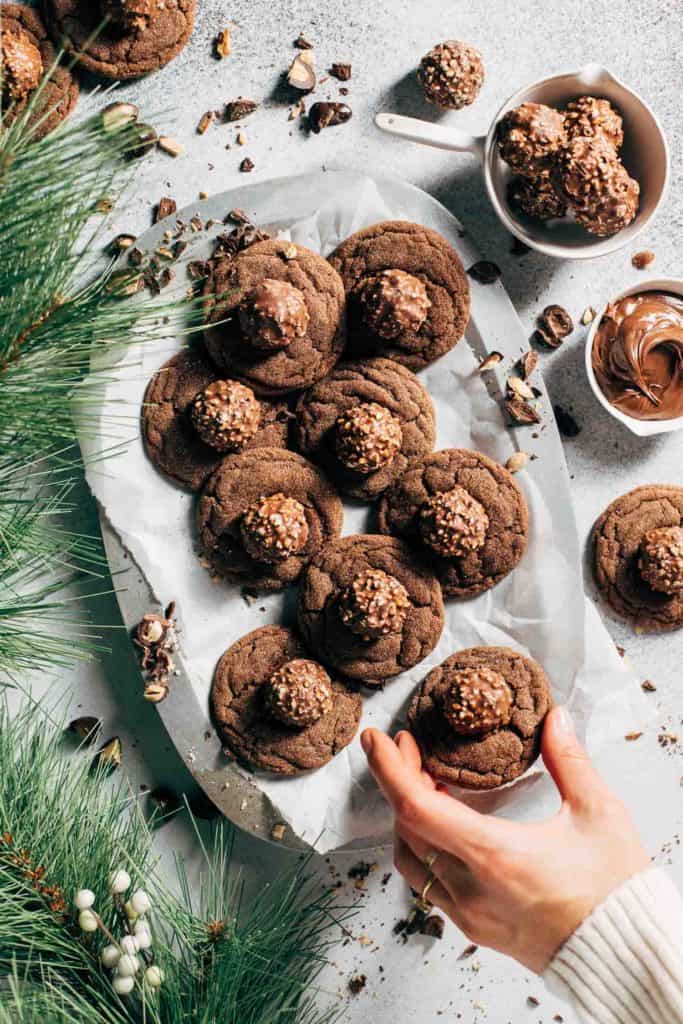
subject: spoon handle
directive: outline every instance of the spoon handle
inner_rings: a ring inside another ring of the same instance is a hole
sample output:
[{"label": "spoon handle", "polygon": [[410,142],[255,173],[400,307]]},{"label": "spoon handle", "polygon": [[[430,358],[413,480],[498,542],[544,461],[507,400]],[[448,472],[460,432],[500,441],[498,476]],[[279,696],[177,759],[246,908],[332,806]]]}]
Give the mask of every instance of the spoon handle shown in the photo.
[{"label": "spoon handle", "polygon": [[485,147],[485,137],[469,135],[455,129],[414,118],[385,112],[375,115],[375,124],[380,130],[406,140],[450,151],[469,152],[483,162]]}]

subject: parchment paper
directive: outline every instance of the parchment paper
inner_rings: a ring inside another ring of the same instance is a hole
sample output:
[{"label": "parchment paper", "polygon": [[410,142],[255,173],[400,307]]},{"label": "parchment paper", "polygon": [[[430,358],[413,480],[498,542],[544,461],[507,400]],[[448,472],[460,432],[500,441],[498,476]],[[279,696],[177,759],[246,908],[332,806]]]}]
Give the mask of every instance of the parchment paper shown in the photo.
[{"label": "parchment paper", "polygon": [[[634,681],[596,613],[583,594],[579,546],[568,513],[569,483],[565,473],[565,488],[545,487],[541,471],[517,475],[530,506],[531,532],[529,548],[515,571],[496,588],[472,601],[447,603],[446,626],[437,648],[426,661],[365,699],[362,724],[393,731],[401,720],[412,692],[429,669],[457,650],[477,644],[508,645],[534,657],[544,666],[552,682],[555,701],[568,703],[583,737],[593,717],[592,742],[594,750],[620,729],[620,715],[626,731],[633,720]],[[185,340],[132,348],[104,391],[100,436],[81,440],[87,457],[125,435],[130,441],[116,459],[89,467],[88,480],[106,515],[162,603],[175,598],[183,628],[182,651],[191,682],[206,703],[214,667],[222,652],[246,632],[269,622],[294,623],[295,593],[268,596],[248,606],[237,587],[214,582],[200,565],[195,551],[194,498],[181,492],[153,469],[144,452],[136,422],[147,379]],[[386,835],[390,814],[368,772],[358,738],[323,769],[292,780],[257,774],[256,781],[297,833],[323,852],[357,839]],[[470,446],[504,462],[514,449],[513,440],[477,369],[483,343],[488,349],[501,348],[500,340],[479,334],[488,292],[484,287],[473,285],[472,321],[464,343],[419,375],[435,401],[438,428],[437,447]],[[326,254],[353,231],[382,219],[416,219],[414,203],[407,215],[389,183],[355,177],[311,215],[289,226],[290,239]],[[554,791],[539,760],[523,779],[492,793],[463,795],[473,805],[520,818],[539,817],[554,804]],[[344,534],[371,529],[372,511],[354,504],[345,506]],[[425,201],[419,220],[446,233],[456,248],[464,248],[458,230],[445,224]],[[510,312],[509,323],[499,324],[500,333],[524,342],[520,324]],[[122,416],[135,426],[116,429]],[[205,255],[195,247],[191,258]]]}]

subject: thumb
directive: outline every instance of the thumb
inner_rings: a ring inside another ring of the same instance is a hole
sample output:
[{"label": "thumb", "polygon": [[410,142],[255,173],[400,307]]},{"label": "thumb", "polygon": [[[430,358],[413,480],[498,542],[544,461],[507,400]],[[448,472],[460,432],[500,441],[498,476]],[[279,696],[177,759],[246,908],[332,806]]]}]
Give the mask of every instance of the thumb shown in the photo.
[{"label": "thumb", "polygon": [[544,725],[542,739],[542,754],[544,762],[556,785],[563,800],[578,809],[594,804],[596,793],[603,790],[604,784],[585,750],[577,739],[571,715],[565,706],[556,706],[548,713]]}]

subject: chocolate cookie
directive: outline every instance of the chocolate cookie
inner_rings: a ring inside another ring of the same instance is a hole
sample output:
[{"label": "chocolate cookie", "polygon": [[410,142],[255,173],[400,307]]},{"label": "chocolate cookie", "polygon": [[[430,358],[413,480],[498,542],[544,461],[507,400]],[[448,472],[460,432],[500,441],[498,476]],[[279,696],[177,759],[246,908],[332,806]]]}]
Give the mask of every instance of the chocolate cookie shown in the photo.
[{"label": "chocolate cookie", "polygon": [[[52,70],[49,80],[43,85],[36,107],[31,113],[28,124],[34,140],[39,140],[55,129],[74,110],[79,94],[79,86],[66,67],[54,66],[57,54],[37,11],[22,4],[2,3],[1,24],[3,40],[3,64],[7,61],[3,83],[3,92],[12,94],[3,96],[3,122],[6,128],[22,115],[32,98],[44,74]],[[13,54],[5,55],[5,42],[9,36],[13,46]],[[19,62],[10,79],[13,58]]]},{"label": "chocolate cookie", "polygon": [[380,532],[395,534],[412,544],[434,566],[446,597],[472,597],[493,587],[514,569],[526,549],[529,527],[528,507],[520,487],[507,469],[481,453],[465,449],[445,449],[431,454],[413,463],[382,499],[379,509]]},{"label": "chocolate cookie", "polygon": [[637,632],[659,632],[683,627],[683,487],[671,485],[650,485],[637,488],[615,500],[598,519],[593,531],[593,552],[595,576],[600,590],[612,608],[621,616],[631,620]]},{"label": "chocolate cookie", "polygon": [[316,555],[303,575],[300,588],[298,616],[301,632],[309,647],[326,663],[333,665],[344,675],[372,687],[414,666],[426,657],[436,645],[443,629],[444,611],[440,587],[434,575],[420,563],[407,546],[397,539],[375,535],[354,535],[334,541]]},{"label": "chocolate cookie", "polygon": [[240,582],[257,591],[275,591],[295,582],[305,565],[329,541],[339,536],[343,522],[343,507],[335,490],[319,470],[298,454],[275,448],[255,448],[236,455],[227,456],[206,484],[200,498],[197,516],[201,553],[212,573],[233,582]]},{"label": "chocolate cookie", "polygon": [[[192,422],[191,409],[196,396],[212,383],[220,378],[220,374],[201,351],[195,348],[186,348],[170,359],[154,374],[147,387],[141,411],[141,428],[143,441],[149,458],[159,470],[182,486],[192,490],[199,490],[225,457],[226,453],[204,442]],[[287,443],[289,412],[285,403],[262,400],[260,404],[260,424],[254,434],[241,446],[240,451],[263,447],[285,448]]]},{"label": "chocolate cookie", "polygon": [[[127,5],[119,0],[42,0],[46,24],[56,44],[70,54],[81,67],[102,77],[119,80],[138,77],[160,69],[178,55],[188,42],[193,30],[197,0],[147,0],[130,9],[149,10],[150,14],[130,15],[128,24],[122,15]],[[105,17],[110,20],[102,27]]]},{"label": "chocolate cookie", "polygon": [[347,238],[329,257],[330,263],[341,275],[348,298],[349,348],[353,354],[386,356],[414,370],[423,368],[451,349],[462,336],[469,318],[470,298],[469,284],[459,256],[448,242],[435,231],[406,221],[386,221],[364,229]]},{"label": "chocolate cookie", "polygon": [[[401,475],[411,461],[431,451],[435,440],[435,415],[431,399],[415,375],[394,361],[378,358],[355,363],[340,364],[331,373],[302,396],[297,406],[294,433],[296,443],[304,454],[321,464],[342,490],[356,498],[374,500]],[[382,414],[388,418],[388,424],[382,420]],[[353,409],[354,417],[347,416]]]},{"label": "chocolate cookie", "polygon": [[543,669],[533,660],[505,647],[475,647],[454,654],[430,672],[413,698],[408,713],[408,724],[421,749],[424,769],[435,778],[446,783],[472,789],[491,789],[513,780],[526,771],[539,755],[543,721],[552,704],[550,685]]},{"label": "chocolate cookie", "polygon": [[231,259],[214,259],[204,288],[207,328],[205,332],[207,350],[217,364],[248,384],[259,395],[280,395],[306,388],[327,374],[340,357],[346,338],[344,289],[339,276],[321,256],[303,247],[284,241],[271,239],[254,243]]},{"label": "chocolate cookie", "polygon": [[240,639],[223,654],[215,670],[210,699],[213,719],[226,751],[250,767],[283,775],[292,775],[322,767],[351,742],[357,732],[362,710],[361,698],[337,680],[330,680],[331,698],[323,714],[310,724],[298,728],[284,723],[269,710],[264,691],[272,677],[291,661],[308,657],[301,643],[292,631],[277,625],[270,625],[259,628]]}]

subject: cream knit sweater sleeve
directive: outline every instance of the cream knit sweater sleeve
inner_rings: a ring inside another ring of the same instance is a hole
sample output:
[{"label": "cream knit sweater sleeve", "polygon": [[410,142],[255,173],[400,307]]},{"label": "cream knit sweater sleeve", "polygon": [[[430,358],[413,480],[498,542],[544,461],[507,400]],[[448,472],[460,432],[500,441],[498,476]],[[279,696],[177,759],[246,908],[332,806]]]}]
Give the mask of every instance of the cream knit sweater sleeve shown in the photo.
[{"label": "cream knit sweater sleeve", "polygon": [[635,876],[612,893],[577,929],[556,954],[546,970],[544,978],[550,989],[574,1005],[581,1020],[587,1024],[683,1024],[683,900],[674,884],[661,868],[651,868]]}]

